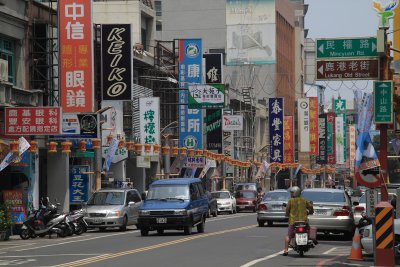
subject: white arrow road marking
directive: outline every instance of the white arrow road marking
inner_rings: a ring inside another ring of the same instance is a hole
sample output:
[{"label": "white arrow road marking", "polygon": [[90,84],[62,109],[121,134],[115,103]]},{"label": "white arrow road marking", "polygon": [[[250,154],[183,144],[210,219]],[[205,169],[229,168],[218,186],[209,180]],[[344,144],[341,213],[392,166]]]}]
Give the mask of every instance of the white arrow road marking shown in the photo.
[{"label": "white arrow road marking", "polygon": [[376,45],[373,41],[372,44],[372,50],[373,52],[376,51],[377,46]]},{"label": "white arrow road marking", "polygon": [[380,87],[384,87],[383,88],[389,87],[386,83],[382,83],[378,86]]},{"label": "white arrow road marking", "polygon": [[324,67],[322,64],[321,66],[318,70],[319,73],[324,74]]},{"label": "white arrow road marking", "polygon": [[323,44],[317,49],[322,53],[324,53],[324,44]]}]

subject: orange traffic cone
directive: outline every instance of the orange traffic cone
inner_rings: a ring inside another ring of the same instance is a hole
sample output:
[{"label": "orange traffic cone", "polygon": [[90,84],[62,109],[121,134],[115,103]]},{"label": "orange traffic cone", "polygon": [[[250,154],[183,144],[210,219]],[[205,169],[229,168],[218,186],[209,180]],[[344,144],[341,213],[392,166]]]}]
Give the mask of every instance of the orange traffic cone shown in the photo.
[{"label": "orange traffic cone", "polygon": [[356,228],[355,233],[353,237],[352,248],[351,246],[350,254],[348,258],[348,260],[357,260],[361,261],[363,260],[362,253],[361,244],[360,239],[359,230],[360,229]]}]

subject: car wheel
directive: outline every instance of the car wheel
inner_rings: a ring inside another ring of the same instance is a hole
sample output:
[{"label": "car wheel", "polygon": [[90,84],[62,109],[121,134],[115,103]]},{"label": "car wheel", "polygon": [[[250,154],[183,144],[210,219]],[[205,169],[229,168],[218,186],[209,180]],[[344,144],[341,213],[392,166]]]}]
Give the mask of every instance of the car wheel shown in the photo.
[{"label": "car wheel", "polygon": [[157,234],[159,235],[163,235],[164,231],[164,229],[157,229]]},{"label": "car wheel", "polygon": [[141,236],[148,236],[149,232],[150,231],[146,228],[141,228],[140,230]]},{"label": "car wheel", "polygon": [[120,231],[126,231],[127,227],[127,218],[128,217],[124,216],[123,223],[121,227],[120,226]]},{"label": "car wheel", "polygon": [[192,233],[192,226],[190,225],[186,226],[184,228],[184,234],[187,235],[191,235]]},{"label": "car wheel", "polygon": [[258,225],[259,227],[263,227],[265,223],[264,221],[258,221]]},{"label": "car wheel", "polygon": [[213,214],[213,217],[217,217],[218,216],[218,212],[217,208],[216,208]]},{"label": "car wheel", "polygon": [[21,239],[26,240],[30,238],[31,236],[29,229],[23,229],[20,233],[20,235]]},{"label": "car wheel", "polygon": [[198,224],[197,227],[197,232],[200,233],[204,233],[205,227],[205,220],[203,219],[202,223]]},{"label": "car wheel", "polygon": [[268,226],[272,226],[273,225],[273,221],[267,221]]},{"label": "car wheel", "polygon": [[236,208],[236,212],[239,213],[240,211],[240,209]]},{"label": "car wheel", "polygon": [[304,251],[300,250],[299,253],[300,257],[304,257]]}]

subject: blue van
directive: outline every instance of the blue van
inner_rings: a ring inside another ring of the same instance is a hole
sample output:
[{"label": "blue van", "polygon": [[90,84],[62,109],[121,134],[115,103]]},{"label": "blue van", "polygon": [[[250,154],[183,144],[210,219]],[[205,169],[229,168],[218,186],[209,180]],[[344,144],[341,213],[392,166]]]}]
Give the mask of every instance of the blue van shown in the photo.
[{"label": "blue van", "polygon": [[196,226],[199,233],[203,233],[208,210],[208,199],[200,179],[194,178],[175,178],[155,181],[150,186],[145,200],[139,210],[138,225],[142,236],[147,236],[150,231],[156,230],[159,235],[163,234],[165,229],[183,230],[186,235],[192,234],[192,228]]}]

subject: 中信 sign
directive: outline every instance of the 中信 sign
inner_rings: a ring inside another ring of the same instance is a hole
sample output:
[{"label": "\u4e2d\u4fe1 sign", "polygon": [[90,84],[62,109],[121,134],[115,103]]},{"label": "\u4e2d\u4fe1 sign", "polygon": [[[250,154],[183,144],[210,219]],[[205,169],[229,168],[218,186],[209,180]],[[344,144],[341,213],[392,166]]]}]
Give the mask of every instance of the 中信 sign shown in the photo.
[{"label": "\u4e2d\u4fe1 sign", "polygon": [[362,59],[340,60],[330,60],[322,61],[318,60],[316,63],[316,80],[356,80],[361,79],[368,80],[379,79],[379,59],[373,59],[369,58],[367,59]]},{"label": "\u4e2d\u4fe1 sign", "polygon": [[374,81],[374,88],[373,92],[374,100],[374,122],[377,124],[393,124],[393,81]]}]

